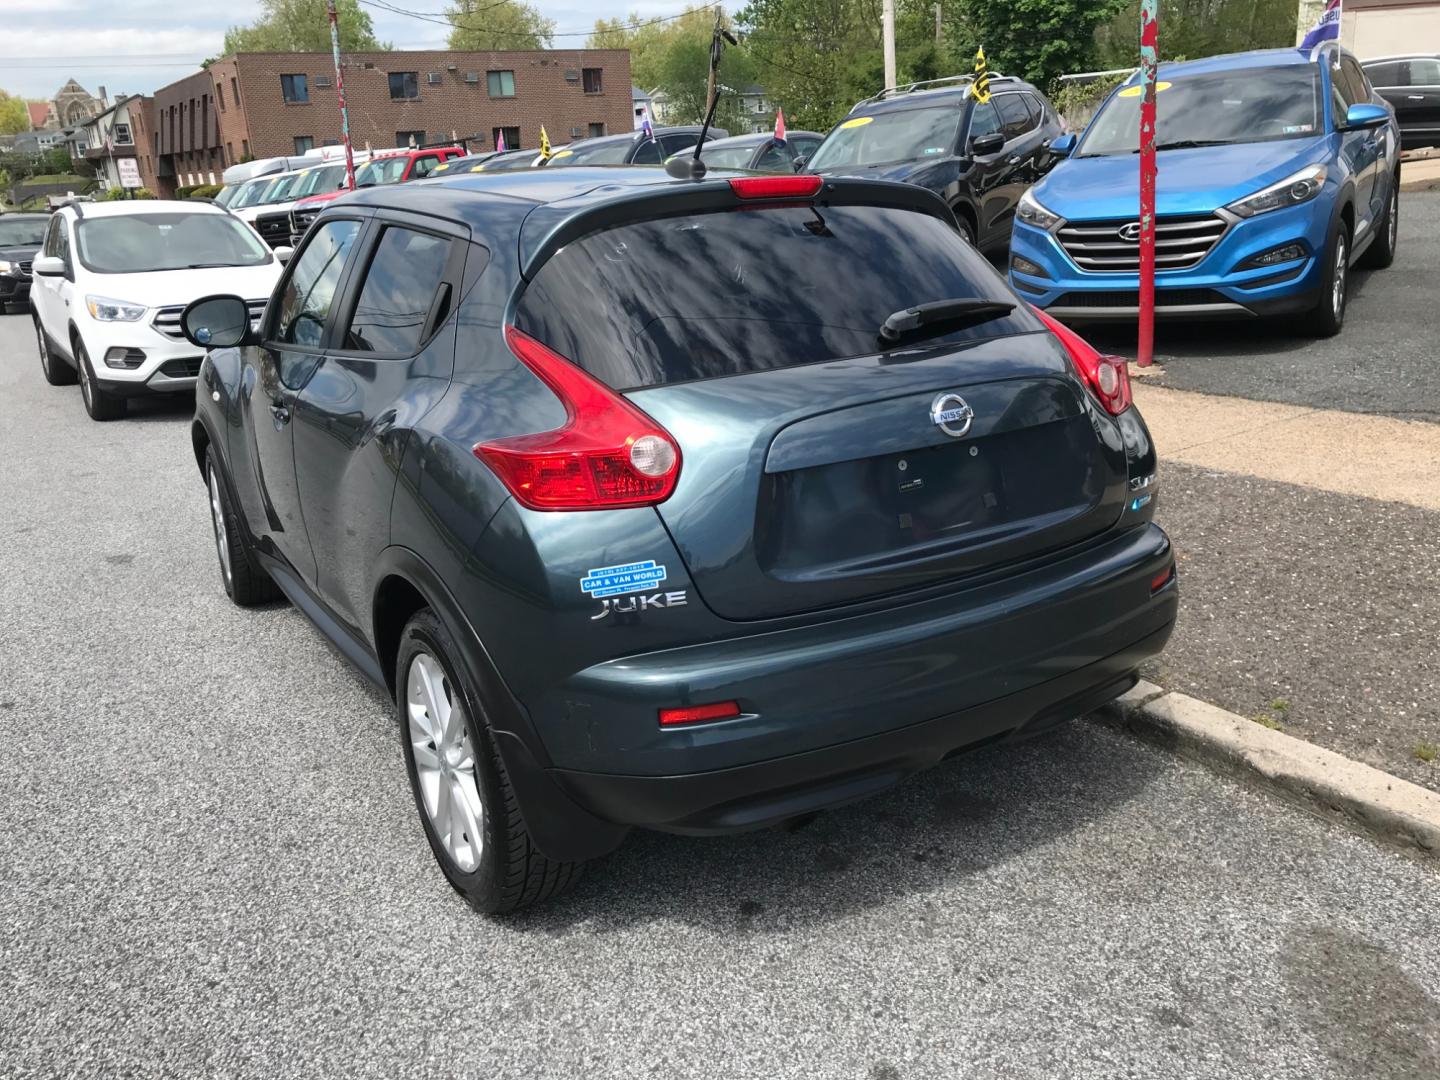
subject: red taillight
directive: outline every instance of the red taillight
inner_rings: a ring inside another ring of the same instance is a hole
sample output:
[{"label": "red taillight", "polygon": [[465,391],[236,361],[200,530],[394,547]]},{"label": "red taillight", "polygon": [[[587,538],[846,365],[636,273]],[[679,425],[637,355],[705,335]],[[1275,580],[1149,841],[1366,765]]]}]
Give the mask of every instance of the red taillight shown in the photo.
[{"label": "red taillight", "polygon": [[806,198],[812,197],[820,191],[823,181],[819,175],[774,176],[734,178],[728,182],[736,196],[741,199]]},{"label": "red taillight", "polygon": [[1173,563],[1165,571],[1153,577],[1150,586],[1150,590],[1152,595],[1160,591],[1174,581],[1176,574],[1176,569]]},{"label": "red taillight", "polygon": [[1076,333],[1040,309],[1032,306],[1034,312],[1063,345],[1084,380],[1096,397],[1111,415],[1118,415],[1133,404],[1127,360],[1118,356],[1102,354]]},{"label": "red taillight", "polygon": [[659,710],[659,723],[663,726],[668,726],[726,719],[731,719],[741,716],[741,711],[736,701],[727,701],[705,705],[663,709]]},{"label": "red taillight", "polygon": [[654,505],[672,494],[680,471],[680,449],[668,432],[619,395],[535,339],[512,327],[505,327],[506,340],[512,352],[554,392],[567,411],[567,421],[556,430],[489,441],[474,447],[475,455],[491,467],[519,502],[534,510],[592,510]]}]

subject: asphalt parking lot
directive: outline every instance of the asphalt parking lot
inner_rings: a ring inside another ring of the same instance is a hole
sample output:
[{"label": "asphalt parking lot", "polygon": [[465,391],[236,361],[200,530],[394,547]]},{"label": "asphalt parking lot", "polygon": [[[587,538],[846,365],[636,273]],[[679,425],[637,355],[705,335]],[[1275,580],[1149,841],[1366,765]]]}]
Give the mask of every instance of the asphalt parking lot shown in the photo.
[{"label": "asphalt parking lot", "polygon": [[1440,872],[1148,747],[1083,721],[1033,743],[991,748],[803,827],[716,841],[636,834],[558,904],[503,922],[474,916],[434,869],[412,806],[390,709],[285,605],[246,613],[228,605],[218,581],[203,488],[189,451],[187,406],[137,408],[126,422],[97,425],[84,416],[77,390],[42,383],[28,318],[0,319],[0,708],[6,751],[0,758],[0,968],[0,1072],[9,1078],[65,1075],[799,1077],[1413,1077],[1440,1075]]}]

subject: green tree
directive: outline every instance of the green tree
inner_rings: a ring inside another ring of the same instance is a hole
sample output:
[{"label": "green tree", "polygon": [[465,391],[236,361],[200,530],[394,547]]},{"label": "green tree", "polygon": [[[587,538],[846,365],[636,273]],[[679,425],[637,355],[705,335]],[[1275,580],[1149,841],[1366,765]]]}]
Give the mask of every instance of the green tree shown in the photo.
[{"label": "green tree", "polygon": [[0,89],[0,135],[13,135],[29,131],[31,126],[27,106],[24,99],[10,94]]},{"label": "green tree", "polygon": [[956,8],[972,40],[969,52],[973,55],[975,46],[983,46],[992,69],[1022,76],[1045,89],[1060,75],[1092,69],[1096,59],[1096,29],[1111,22],[1124,0],[960,0]]},{"label": "green tree", "polygon": [[[230,27],[225,36],[222,55],[240,52],[283,52],[330,51],[331,43],[326,0],[262,0],[263,16],[250,26]],[[337,17],[341,49],[349,52],[386,50],[392,47],[375,39],[371,18],[355,0],[337,0]]]},{"label": "green tree", "polygon": [[[1298,9],[1292,0],[1159,0],[1159,47],[1161,59],[1196,58],[1251,49],[1282,47],[1294,44]],[[1102,69],[1138,64],[1139,0],[1132,0],[1096,31],[1096,62]]]},{"label": "green tree", "polygon": [[494,0],[453,0],[445,12],[453,27],[448,39],[449,49],[474,51],[517,49],[544,49],[550,47],[555,29],[554,22],[529,5],[518,0],[498,3]]}]

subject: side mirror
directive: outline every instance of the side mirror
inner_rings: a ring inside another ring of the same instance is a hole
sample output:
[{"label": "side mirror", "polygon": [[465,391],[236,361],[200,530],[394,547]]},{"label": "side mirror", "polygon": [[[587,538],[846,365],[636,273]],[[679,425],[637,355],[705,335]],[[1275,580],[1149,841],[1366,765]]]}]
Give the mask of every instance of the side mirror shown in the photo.
[{"label": "side mirror", "polygon": [[976,156],[982,156],[997,153],[1003,149],[1005,138],[999,131],[971,137],[970,144],[971,153]]},{"label": "side mirror", "polygon": [[1371,128],[1383,125],[1389,121],[1390,113],[1386,108],[1370,103],[1359,103],[1349,107],[1341,130],[1354,130]]},{"label": "side mirror", "polygon": [[255,343],[256,337],[251,326],[248,305],[241,297],[230,295],[219,295],[199,299],[187,306],[181,317],[181,328],[187,340],[201,348],[226,348]]},{"label": "side mirror", "polygon": [[283,265],[288,263],[295,251],[292,246],[283,245],[274,249],[273,253],[276,259]]},{"label": "side mirror", "polygon": [[793,159],[793,168],[796,173],[803,171],[807,161],[807,157],[804,155],[799,155]]},{"label": "side mirror", "polygon": [[66,274],[64,261],[60,257],[52,256],[41,256],[33,259],[32,272],[35,276],[56,277],[62,277]]},{"label": "side mirror", "polygon": [[1078,140],[1075,134],[1066,132],[1052,141],[1048,149],[1050,154],[1059,157],[1068,157],[1074,150]]}]

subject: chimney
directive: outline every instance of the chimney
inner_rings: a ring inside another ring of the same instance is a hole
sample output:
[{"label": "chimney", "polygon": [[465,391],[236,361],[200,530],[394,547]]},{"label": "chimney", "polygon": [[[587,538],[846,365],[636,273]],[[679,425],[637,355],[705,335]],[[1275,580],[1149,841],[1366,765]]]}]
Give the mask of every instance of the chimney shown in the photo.
[{"label": "chimney", "polygon": [[108,107],[106,86],[102,85],[98,87],[98,97],[103,108]]}]

